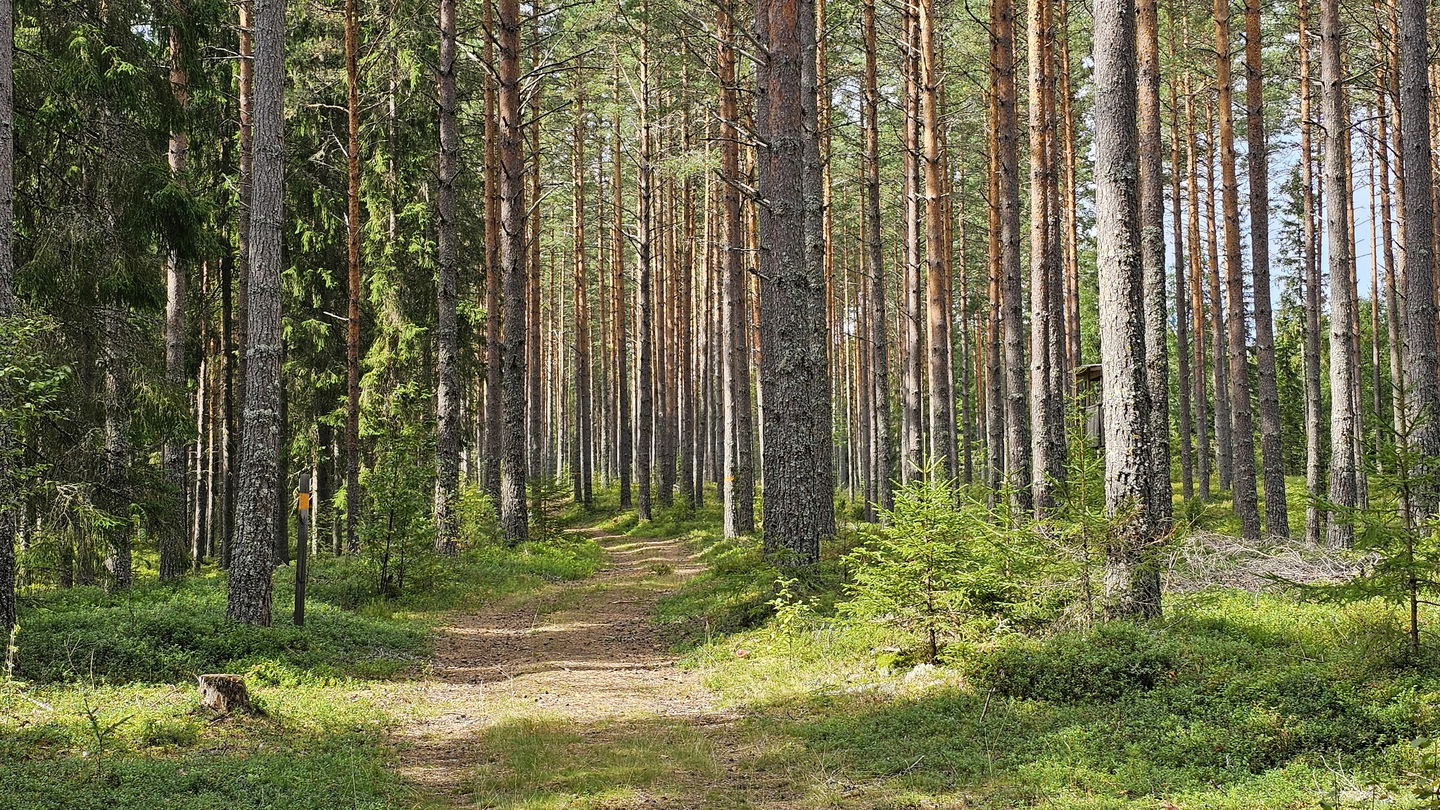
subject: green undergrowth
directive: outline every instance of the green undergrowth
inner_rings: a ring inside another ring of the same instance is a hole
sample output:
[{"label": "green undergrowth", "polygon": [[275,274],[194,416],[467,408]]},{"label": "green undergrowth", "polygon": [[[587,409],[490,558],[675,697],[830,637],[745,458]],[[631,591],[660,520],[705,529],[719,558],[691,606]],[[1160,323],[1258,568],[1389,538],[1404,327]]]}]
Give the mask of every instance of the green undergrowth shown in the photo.
[{"label": "green undergrowth", "polygon": [[1399,615],[1378,600],[1342,606],[1305,603],[1285,591],[1261,594],[1217,589],[1168,598],[1165,618],[1154,623],[1116,623],[1043,632],[994,631],[947,646],[937,667],[919,663],[923,640],[878,621],[840,618],[832,606],[847,595],[844,575],[820,579],[806,598],[783,594],[753,542],[719,540],[703,551],[712,567],[660,605],[659,620],[673,630],[687,666],[697,669],[722,702],[745,712],[752,735],[788,739],[780,748],[791,769],[826,768],[830,780],[852,785],[868,798],[856,806],[893,807],[1235,808],[1411,807],[1419,753],[1414,740],[1440,734],[1440,663],[1407,660]]},{"label": "green undergrowth", "polygon": [[[365,808],[428,807],[397,772],[387,732],[413,709],[408,676],[424,669],[435,624],[450,611],[472,609],[500,598],[592,574],[602,553],[592,540],[573,534],[512,548],[493,542],[473,542],[453,558],[410,559],[403,593],[387,598],[376,596],[377,569],[374,557],[321,555],[311,562],[305,627],[290,623],[294,599],[293,566],[277,569],[271,628],[243,627],[225,620],[225,572],[210,571],[173,585],[147,581],[114,595],[92,587],[29,593],[23,598],[13,671],[0,681],[1,806],[23,810],[46,808]],[[260,712],[217,719],[199,707],[194,677],[207,672],[242,673]]]}]

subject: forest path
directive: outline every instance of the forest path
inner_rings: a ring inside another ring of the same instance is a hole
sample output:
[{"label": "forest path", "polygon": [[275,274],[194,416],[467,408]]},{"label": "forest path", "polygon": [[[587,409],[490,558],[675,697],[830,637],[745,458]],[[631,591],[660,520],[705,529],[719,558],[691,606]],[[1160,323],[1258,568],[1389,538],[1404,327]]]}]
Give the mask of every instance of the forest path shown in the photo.
[{"label": "forest path", "polygon": [[593,534],[606,555],[602,569],[586,580],[558,583],[472,614],[456,615],[441,631],[431,669],[417,687],[416,719],[399,732],[400,774],[440,807],[519,808],[560,807],[605,808],[693,808],[713,805],[705,796],[727,796],[724,806],[751,806],[731,802],[763,785],[737,785],[734,714],[720,711],[696,674],[680,669],[650,618],[659,600],[702,569],[686,541]]}]

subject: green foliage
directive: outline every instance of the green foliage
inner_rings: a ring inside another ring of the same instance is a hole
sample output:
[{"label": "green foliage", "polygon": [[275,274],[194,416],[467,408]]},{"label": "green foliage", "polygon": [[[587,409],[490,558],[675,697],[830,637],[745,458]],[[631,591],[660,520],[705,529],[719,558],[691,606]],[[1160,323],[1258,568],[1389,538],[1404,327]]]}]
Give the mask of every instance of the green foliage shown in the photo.
[{"label": "green foliage", "polygon": [[1024,596],[1018,584],[1031,568],[1023,530],[1010,531],[986,504],[958,491],[952,483],[932,476],[897,490],[894,509],[884,514],[883,528],[845,559],[853,582],[847,591],[849,598],[840,607],[844,614],[861,618],[876,618],[891,626],[923,637],[932,663],[944,642],[957,636],[967,624],[985,619],[992,628]]},{"label": "green foliage", "polygon": [[112,597],[95,588],[76,588],[30,599],[22,615],[16,675],[23,680],[42,682],[72,682],[91,679],[108,683],[182,683],[203,672],[238,671],[276,663],[322,678],[389,675],[412,663],[425,647],[427,635],[421,627],[368,618],[312,601],[304,629],[282,624],[266,628],[237,625],[224,617],[224,593],[215,579],[201,579],[174,586],[145,585]]},{"label": "green foliage", "polygon": [[375,593],[393,599],[411,589],[425,589],[447,574],[434,549],[435,532],[431,512],[433,501],[433,455],[429,450],[428,425],[422,421],[404,418],[402,407],[376,417],[378,432],[373,465],[361,472],[361,483],[365,497],[365,509],[358,531],[362,554],[370,563],[375,573]]},{"label": "green foliage", "polygon": [[527,494],[529,502],[528,515],[529,522],[528,533],[530,541],[545,543],[555,540],[563,534],[564,526],[562,515],[571,494],[569,486],[558,478],[543,475],[531,478],[527,483]]},{"label": "green foliage", "polygon": [[992,689],[1004,696],[1059,702],[1110,701],[1132,692],[1151,689],[1173,672],[1177,662],[1176,644],[1155,631],[1122,622],[1107,622],[1087,632],[1070,632],[1045,640],[1007,636],[981,654],[964,659],[968,673],[980,689]]}]

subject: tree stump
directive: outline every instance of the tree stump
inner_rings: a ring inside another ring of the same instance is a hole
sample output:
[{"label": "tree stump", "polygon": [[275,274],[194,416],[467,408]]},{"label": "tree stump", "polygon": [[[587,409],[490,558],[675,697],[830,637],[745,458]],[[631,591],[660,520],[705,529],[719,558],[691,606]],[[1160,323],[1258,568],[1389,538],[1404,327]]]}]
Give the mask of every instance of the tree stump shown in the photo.
[{"label": "tree stump", "polygon": [[204,706],[221,714],[229,714],[236,711],[253,712],[253,707],[242,677],[234,674],[206,674],[198,676],[201,701]]}]

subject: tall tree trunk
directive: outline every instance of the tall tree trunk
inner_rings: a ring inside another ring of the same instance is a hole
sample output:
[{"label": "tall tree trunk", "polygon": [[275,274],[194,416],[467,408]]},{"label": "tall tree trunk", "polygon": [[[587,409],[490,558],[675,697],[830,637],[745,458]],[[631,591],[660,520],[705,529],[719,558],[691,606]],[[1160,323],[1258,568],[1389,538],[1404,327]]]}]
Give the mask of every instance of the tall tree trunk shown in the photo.
[{"label": "tall tree trunk", "polygon": [[639,521],[649,521],[652,516],[652,485],[655,415],[653,292],[654,249],[653,202],[653,134],[650,120],[649,2],[643,0],[640,45],[640,98],[638,111],[640,140],[638,162],[637,249],[638,274],[636,327],[638,334],[637,356],[638,364],[636,385],[638,394],[636,452],[637,481],[636,514]]},{"label": "tall tree trunk", "polygon": [[1064,275],[1064,331],[1066,365],[1065,374],[1067,394],[1073,395],[1075,383],[1074,372],[1083,362],[1081,343],[1079,236],[1076,212],[1078,191],[1076,143],[1072,85],[1069,22],[1069,0],[1059,0],[1060,31],[1059,54],[1059,78],[1060,132],[1063,148],[1063,186],[1060,200],[1062,223]]},{"label": "tall tree trunk", "polygon": [[862,21],[865,57],[863,112],[864,187],[863,210],[865,237],[865,269],[869,291],[871,312],[869,341],[871,378],[870,389],[873,426],[871,470],[874,500],[866,516],[874,520],[874,507],[887,510],[893,507],[893,477],[888,336],[885,273],[880,206],[879,103],[877,71],[875,0],[862,0]]},{"label": "tall tree trunk", "polygon": [[1189,282],[1191,321],[1193,337],[1193,360],[1192,365],[1194,393],[1196,438],[1196,465],[1198,493],[1201,500],[1208,500],[1210,495],[1211,449],[1209,433],[1205,354],[1206,324],[1202,267],[1203,250],[1201,246],[1197,132],[1194,108],[1194,94],[1191,88],[1190,75],[1187,71],[1184,79],[1187,146],[1188,239],[1190,246]]},{"label": "tall tree trunk", "polygon": [[1144,281],[1141,243],[1137,109],[1136,17],[1134,0],[1096,0],[1094,5],[1095,167],[1099,317],[1105,412],[1105,483],[1107,511],[1117,519],[1107,549],[1105,580],[1106,614],[1113,617],[1154,617],[1160,614],[1160,580],[1153,556],[1157,522],[1147,476],[1152,474],[1149,448],[1151,421],[1145,358],[1146,347],[1145,320],[1142,308]]},{"label": "tall tree trunk", "polygon": [[346,0],[344,18],[344,40],[347,94],[347,293],[348,297],[346,353],[347,385],[346,430],[346,541],[348,550],[353,554],[360,549],[357,527],[361,509],[359,420],[360,414],[360,340],[362,284],[361,267],[361,222],[360,189],[361,169],[359,149],[359,41],[357,0]]},{"label": "tall tree trunk", "polygon": [[1256,362],[1265,504],[1265,531],[1271,537],[1289,538],[1290,534],[1284,465],[1270,285],[1269,250],[1269,182],[1267,138],[1265,129],[1260,0],[1245,0],[1246,42],[1247,159],[1249,180],[1250,232],[1255,329]]},{"label": "tall tree trunk", "polygon": [[950,247],[947,200],[944,172],[946,160],[942,150],[941,114],[939,99],[942,73],[937,52],[937,0],[918,0],[918,30],[920,41],[920,90],[924,137],[923,143],[927,281],[926,323],[927,327],[930,456],[938,474],[951,481],[958,477],[955,419],[955,397],[951,378],[952,348],[949,298],[950,278]]},{"label": "tall tree trunk", "polygon": [[1210,312],[1212,356],[1211,369],[1214,394],[1214,420],[1219,486],[1223,491],[1231,487],[1233,462],[1232,427],[1228,365],[1228,339],[1226,329],[1226,313],[1222,304],[1222,290],[1220,278],[1220,252],[1217,235],[1215,163],[1219,151],[1216,141],[1213,114],[1207,113],[1206,130],[1207,134],[1206,177],[1205,201],[1207,226],[1207,277]]},{"label": "tall tree trunk", "polygon": [[1004,112],[1001,108],[1000,87],[1004,81],[1000,58],[1007,43],[999,34],[1012,30],[1004,25],[1005,3],[992,2],[990,12],[990,82],[987,143],[988,177],[987,307],[983,342],[986,347],[985,375],[987,469],[987,485],[991,507],[995,506],[1004,483],[1006,406],[1001,362],[1002,310],[1001,278],[1005,250],[1002,246],[1003,207],[1001,201],[1001,134]]},{"label": "tall tree trunk", "polygon": [[499,214],[501,236],[499,256],[503,300],[500,342],[501,378],[506,381],[500,392],[502,408],[500,530],[507,543],[515,544],[528,539],[526,485],[529,474],[526,434],[527,430],[527,233],[525,140],[521,103],[520,0],[498,0],[498,146],[500,199]]},{"label": "tall tree trunk", "polygon": [[[1346,179],[1349,171],[1348,135],[1349,129],[1341,39],[1343,34],[1338,0],[1320,0],[1320,48],[1322,113],[1325,133],[1323,170],[1331,293],[1330,343],[1331,447],[1329,502],[1343,511],[1357,506],[1357,471],[1354,450],[1358,424],[1353,393],[1358,382],[1355,366],[1355,336],[1356,312],[1355,289],[1351,280],[1353,263],[1350,204]],[[1330,514],[1327,539],[1331,546],[1347,547],[1353,544],[1354,530],[1352,518],[1343,512]]]},{"label": "tall tree trunk", "polygon": [[1164,225],[1163,155],[1160,114],[1160,72],[1157,0],[1137,0],[1138,104],[1137,108],[1140,214],[1140,251],[1143,279],[1146,378],[1150,403],[1148,451],[1150,471],[1147,482],[1155,531],[1168,531],[1171,520],[1173,495],[1170,470],[1169,373]]},{"label": "tall tree trunk", "polygon": [[[178,580],[187,571],[186,548],[187,509],[186,490],[186,443],[170,436],[161,451],[167,482],[173,489],[168,526],[159,535],[159,574],[162,581]],[[186,383],[185,343],[187,336],[185,313],[187,293],[187,278],[177,250],[173,246],[167,255],[165,266],[166,289],[165,354],[167,383],[177,392],[184,390]],[[173,25],[168,29],[171,91],[182,115],[188,111],[188,84],[181,32]],[[182,117],[180,124],[171,130],[168,148],[168,165],[174,181],[183,184],[186,172],[187,144],[186,123]],[[180,14],[186,14],[182,4],[175,10]]]},{"label": "tall tree trunk", "polygon": [[1322,539],[1323,517],[1320,500],[1325,494],[1325,464],[1323,459],[1321,361],[1321,308],[1323,304],[1321,271],[1317,243],[1311,137],[1311,82],[1308,1],[1297,0],[1297,39],[1299,78],[1300,157],[1303,283],[1305,307],[1304,350],[1305,421],[1306,429],[1306,489],[1308,497],[1306,524],[1306,541],[1318,546]]},{"label": "tall tree trunk", "polygon": [[1404,207],[1403,234],[1405,250],[1404,284],[1406,305],[1403,388],[1409,432],[1406,442],[1417,461],[1415,471],[1417,486],[1411,498],[1412,518],[1418,525],[1436,513],[1440,491],[1435,480],[1440,447],[1440,389],[1437,355],[1433,232],[1430,103],[1427,69],[1428,61],[1427,4],[1422,0],[1399,0],[1399,43],[1401,138],[1404,150],[1402,180]]},{"label": "tall tree trunk", "polygon": [[575,364],[575,499],[588,508],[593,504],[593,460],[594,454],[590,330],[587,283],[585,168],[586,115],[581,74],[577,71],[574,76],[574,105],[572,181],[573,187],[572,225],[574,246],[574,290],[573,309]]},{"label": "tall tree trunk", "polygon": [[437,306],[435,345],[437,360],[436,389],[436,479],[434,499],[437,550],[453,554],[458,550],[458,515],[461,396],[457,311],[458,295],[459,229],[456,186],[459,164],[458,107],[455,70],[457,42],[456,0],[439,0],[438,14],[440,35],[437,86],[439,106],[439,155],[437,201]]},{"label": "tall tree trunk", "polygon": [[994,106],[997,153],[999,216],[999,258],[1001,314],[1004,366],[1005,485],[1010,489],[1011,506],[1018,514],[1031,510],[1030,436],[1029,413],[1026,387],[1025,338],[1019,228],[1019,174],[1016,105],[1013,0],[995,0],[992,7],[992,33],[991,58],[994,75]]},{"label": "tall tree trunk", "polygon": [[[1188,501],[1194,497],[1194,467],[1192,451],[1193,424],[1191,407],[1192,397],[1189,314],[1186,274],[1187,269],[1182,211],[1182,186],[1180,103],[1176,84],[1173,80],[1170,85],[1171,137],[1171,227],[1174,251],[1175,319],[1178,395],[1177,399],[1182,498]],[[1173,57],[1175,49],[1172,37],[1170,48]]]},{"label": "tall tree trunk", "polygon": [[925,432],[923,387],[925,378],[924,283],[922,276],[923,213],[920,204],[920,100],[921,90],[918,17],[913,3],[907,2],[903,10],[903,28],[906,44],[902,50],[904,82],[903,134],[904,255],[903,322],[901,354],[902,368],[902,451],[901,478],[907,483],[918,479],[924,467]]},{"label": "tall tree trunk", "polygon": [[815,58],[816,34],[813,0],[757,0],[755,34],[768,55],[757,68],[756,111],[758,191],[765,204],[759,207],[761,303],[761,375],[763,395],[763,453],[765,545],[771,554],[785,550],[788,564],[813,565],[818,561],[821,539],[834,535],[834,473],[831,465],[832,423],[826,348],[826,310],[821,205],[821,171],[817,127]]},{"label": "tall tree trunk", "polygon": [[1256,494],[1255,460],[1249,374],[1246,309],[1241,251],[1233,119],[1231,68],[1231,13],[1229,0],[1214,0],[1217,54],[1216,76],[1224,225],[1224,253],[1228,343],[1230,407],[1232,428],[1231,439],[1233,457],[1231,485],[1234,510],[1239,520],[1242,538],[1254,541],[1260,537],[1260,519]]},{"label": "tall tree trunk", "polygon": [[1051,128],[1054,94],[1049,37],[1053,11],[1050,0],[1029,0],[1028,39],[1030,171],[1030,312],[1030,440],[1033,500],[1037,511],[1044,512],[1056,505],[1058,487],[1064,479],[1064,438],[1063,413],[1055,408],[1063,392],[1051,389],[1055,378],[1050,349],[1053,334],[1062,326],[1053,319],[1061,312],[1051,294],[1053,277],[1060,273],[1057,236],[1050,213],[1055,204],[1054,139]]},{"label": "tall tree trunk", "polygon": [[621,85],[618,60],[614,67],[613,80],[617,104],[612,117],[612,210],[613,214],[611,256],[613,303],[613,338],[615,357],[616,462],[619,480],[619,504],[621,508],[630,508],[632,501],[632,463],[634,450],[631,390],[629,380],[629,335],[625,297],[623,210],[623,182],[619,103]]},{"label": "tall tree trunk", "polygon": [[[493,77],[487,75],[484,81],[485,131],[484,188],[485,198],[486,273],[485,280],[486,344],[485,422],[488,451],[484,464],[485,487],[497,507],[501,498],[501,471],[505,428],[504,417],[504,365],[502,359],[502,273],[500,251],[502,238],[500,218],[501,201],[500,122],[498,87]],[[482,0],[484,28],[490,32],[484,38],[484,57],[486,65],[495,66],[494,0]]]},{"label": "tall tree trunk", "polygon": [[247,361],[236,523],[237,533],[230,571],[227,616],[234,621],[255,625],[269,625],[271,617],[272,574],[276,524],[272,507],[279,495],[276,489],[280,452],[280,426],[279,421],[282,293],[281,284],[284,173],[283,146],[283,114],[285,10],[283,0],[254,0],[254,55],[253,138],[248,299],[247,304]]},{"label": "tall tree trunk", "polygon": [[[13,217],[14,189],[14,95],[13,91],[14,13],[12,0],[0,0],[0,329],[8,329],[18,311],[14,293]],[[7,421],[0,421],[0,632],[7,640],[17,621],[16,598],[16,538],[20,520],[16,485],[11,460],[17,440]],[[0,381],[0,410],[8,409],[15,394],[8,379]]]}]

